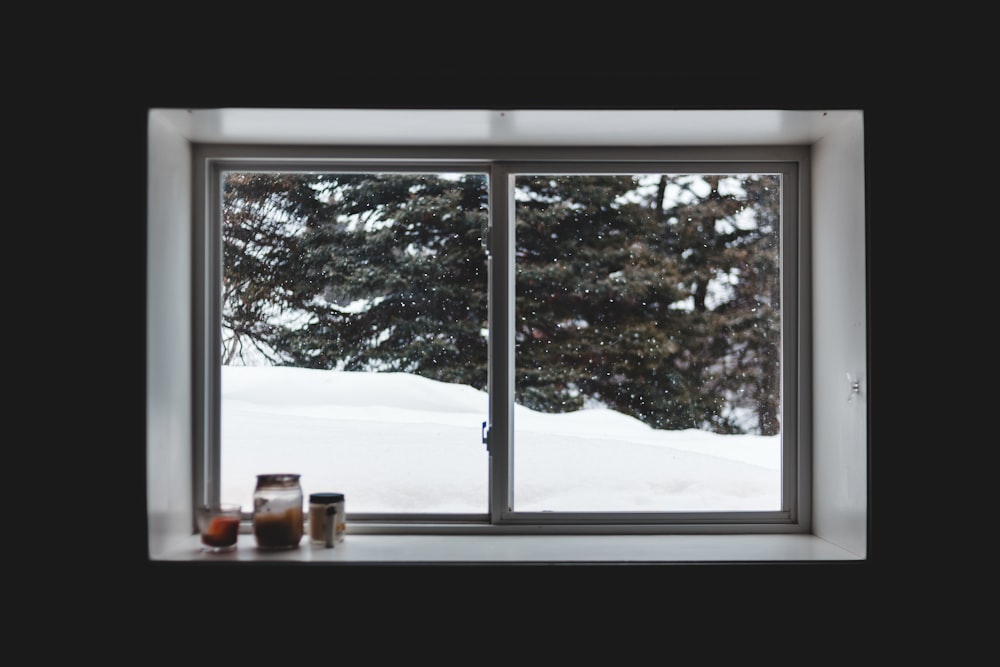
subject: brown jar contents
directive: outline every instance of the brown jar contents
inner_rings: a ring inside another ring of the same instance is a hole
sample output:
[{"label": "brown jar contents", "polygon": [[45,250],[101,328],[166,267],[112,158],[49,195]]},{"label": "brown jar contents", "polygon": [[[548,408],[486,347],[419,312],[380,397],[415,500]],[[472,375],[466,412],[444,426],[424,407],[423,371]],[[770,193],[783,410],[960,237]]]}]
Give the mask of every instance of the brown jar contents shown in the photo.
[{"label": "brown jar contents", "polygon": [[204,545],[215,547],[225,547],[237,544],[240,523],[240,519],[231,517],[214,517],[211,522],[209,529],[201,534],[201,540]]},{"label": "brown jar contents", "polygon": [[302,508],[290,508],[281,513],[275,513],[267,512],[255,514],[253,521],[254,533],[258,546],[264,548],[290,548],[298,545],[303,535],[304,528]]}]

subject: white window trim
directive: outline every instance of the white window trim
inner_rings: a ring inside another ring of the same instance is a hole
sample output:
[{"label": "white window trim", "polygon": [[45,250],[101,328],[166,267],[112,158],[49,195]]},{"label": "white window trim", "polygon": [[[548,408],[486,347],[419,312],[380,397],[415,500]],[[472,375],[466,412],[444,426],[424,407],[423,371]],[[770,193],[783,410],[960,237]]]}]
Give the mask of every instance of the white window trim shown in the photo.
[{"label": "white window trim", "polygon": [[[828,439],[817,437],[820,459],[835,459],[846,453],[854,478],[837,480],[835,467],[821,468],[820,483],[813,494],[817,518],[802,535],[522,535],[492,534],[481,539],[503,539],[503,546],[468,535],[378,535],[355,529],[355,557],[347,547],[334,554],[293,553],[281,559],[341,562],[400,562],[391,555],[406,543],[404,562],[454,562],[456,552],[473,561],[553,561],[590,562],[754,560],[831,560],[864,558],[867,546],[867,407],[861,398],[849,407],[856,427],[843,447],[825,445]],[[240,118],[240,109],[193,112],[154,110],[150,112],[149,295],[149,368],[162,371],[161,357],[192,360],[197,352],[158,328],[172,315],[191,323],[170,300],[192,286],[156,260],[190,267],[190,244],[184,249],[183,219],[191,230],[191,212],[175,202],[194,200],[182,174],[190,174],[192,144],[202,144],[208,138],[246,141],[246,137],[224,137],[225,130],[207,131],[205,120],[223,120],[230,111]],[[829,321],[847,313],[841,333],[855,331],[860,316],[861,334],[847,340],[852,358],[846,365],[863,378],[867,357],[864,332],[864,214],[862,118],[860,112],[837,112],[831,126],[818,112],[797,112],[816,125],[815,136],[804,144],[825,186],[811,190],[832,207],[816,218],[824,222],[821,232],[851,246],[831,263],[819,262],[820,275],[802,289],[828,284],[835,271],[860,258],[861,272],[851,279],[854,302],[830,299],[833,312],[820,314]],[[150,556],[155,560],[198,559],[189,519],[195,466],[189,452],[186,464],[183,445],[191,446],[190,434],[162,431],[171,414],[190,424],[190,388],[185,392],[183,379],[191,380],[191,365],[186,372],[149,373],[147,458]],[[825,364],[813,362],[813,390],[803,395],[816,408],[818,394],[844,397],[844,392],[819,392],[816,373],[828,374]],[[726,118],[729,128],[740,126],[741,112],[714,112],[713,118]],[[816,310],[802,314],[802,325],[807,332],[818,331]],[[235,559],[268,559],[247,544]],[[846,497],[828,489],[828,482],[848,485]],[[556,545],[568,545],[566,538],[585,541],[564,554]],[[798,145],[802,141],[789,137],[778,145]],[[747,133],[761,136],[749,121]],[[760,112],[752,112],[743,119],[760,117]],[[834,203],[846,195],[847,206]],[[817,410],[825,423],[828,411]],[[282,123],[268,124],[269,133]],[[676,124],[682,130],[692,119]],[[271,135],[257,139],[274,142]],[[168,462],[167,471],[156,464]],[[814,423],[812,435],[820,433]]]}]

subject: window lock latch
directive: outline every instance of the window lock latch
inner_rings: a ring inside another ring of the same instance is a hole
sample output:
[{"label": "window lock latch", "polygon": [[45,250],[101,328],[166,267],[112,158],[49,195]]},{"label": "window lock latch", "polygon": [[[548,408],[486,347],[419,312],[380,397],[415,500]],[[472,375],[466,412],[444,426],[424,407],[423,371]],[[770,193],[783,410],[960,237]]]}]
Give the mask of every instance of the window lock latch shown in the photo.
[{"label": "window lock latch", "polygon": [[482,443],[486,445],[487,452],[490,453],[489,432],[490,430],[487,421],[482,421]]}]

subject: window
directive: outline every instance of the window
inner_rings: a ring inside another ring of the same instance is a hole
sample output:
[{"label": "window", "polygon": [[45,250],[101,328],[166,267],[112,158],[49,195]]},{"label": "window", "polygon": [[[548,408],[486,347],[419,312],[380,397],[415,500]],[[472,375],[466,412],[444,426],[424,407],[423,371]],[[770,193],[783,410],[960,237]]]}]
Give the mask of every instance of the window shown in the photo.
[{"label": "window", "polygon": [[[360,158],[339,152],[211,147],[196,151],[196,168],[204,180],[203,233],[204,357],[199,367],[206,389],[200,447],[205,497],[235,498],[250,508],[255,473],[305,470],[305,492],[345,491],[352,525],[461,525],[466,529],[618,530],[632,532],[795,530],[807,473],[797,465],[808,442],[797,430],[798,227],[804,220],[796,188],[809,164],[802,149],[743,151],[731,159],[719,151],[609,150],[580,153],[502,151],[473,158],[461,150],[403,158],[387,149]],[[407,417],[390,416],[392,385],[381,375],[420,386],[425,399],[402,407]],[[265,405],[251,388],[271,385],[298,372],[277,405]],[[433,418],[416,414],[435,392],[445,401]],[[335,391],[351,395],[346,406],[331,405]],[[380,393],[376,401],[361,399],[369,389]]]},{"label": "window", "polygon": [[[147,152],[146,492],[148,553],[154,561],[201,561],[193,529],[195,501],[219,493],[227,464],[221,444],[221,294],[213,297],[208,285],[222,285],[222,237],[210,233],[213,211],[222,211],[223,187],[208,187],[214,173],[315,173],[346,170],[352,173],[485,174],[488,191],[490,308],[504,307],[487,315],[495,330],[510,333],[507,341],[488,340],[487,367],[507,369],[488,378],[495,385],[485,417],[476,417],[470,448],[488,474],[475,494],[489,493],[486,513],[438,507],[428,514],[375,512],[351,518],[347,549],[286,554],[289,561],[418,563],[477,562],[658,562],[865,559],[868,547],[868,417],[867,270],[864,113],[860,110],[490,110],[484,109],[148,109]],[[514,217],[526,202],[517,195],[518,182],[545,178],[573,188],[578,177],[650,175],[770,175],[781,179],[781,302],[780,509],[763,511],[675,508],[663,511],[575,503],[523,505],[533,499],[516,467],[525,462],[521,417],[505,421],[516,393],[524,388],[516,370],[523,358],[514,327],[517,285],[530,277],[516,261]],[[236,551],[238,560],[261,559],[251,548]],[[491,453],[487,456],[482,422],[487,422]],[[503,315],[512,326],[495,329]]]}]

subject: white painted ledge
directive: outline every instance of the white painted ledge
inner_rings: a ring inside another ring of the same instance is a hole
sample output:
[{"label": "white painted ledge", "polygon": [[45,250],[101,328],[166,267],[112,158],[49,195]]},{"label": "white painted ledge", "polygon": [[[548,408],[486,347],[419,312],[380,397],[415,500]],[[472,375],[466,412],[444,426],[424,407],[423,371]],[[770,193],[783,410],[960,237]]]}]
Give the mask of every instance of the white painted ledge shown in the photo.
[{"label": "white painted ledge", "polygon": [[813,535],[569,535],[547,536],[521,535],[438,535],[348,534],[343,542],[332,548],[310,545],[306,536],[297,548],[285,551],[268,551],[257,549],[253,535],[241,534],[236,551],[224,554],[201,553],[199,537],[195,535],[178,543],[155,559],[159,561],[258,562],[353,564],[372,565],[564,563],[581,564],[626,563],[646,564],[667,563],[721,562],[851,561],[863,558]]}]

